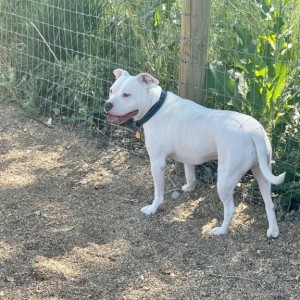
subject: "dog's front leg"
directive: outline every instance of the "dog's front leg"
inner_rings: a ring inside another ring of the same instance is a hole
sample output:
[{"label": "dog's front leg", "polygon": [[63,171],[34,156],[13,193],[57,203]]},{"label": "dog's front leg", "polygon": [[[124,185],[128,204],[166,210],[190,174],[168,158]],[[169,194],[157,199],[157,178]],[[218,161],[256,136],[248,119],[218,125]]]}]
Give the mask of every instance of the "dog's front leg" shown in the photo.
[{"label": "dog's front leg", "polygon": [[185,175],[186,179],[186,184],[182,186],[182,190],[185,192],[190,192],[194,190],[196,185],[195,167],[196,166],[192,165],[184,164]]},{"label": "dog's front leg", "polygon": [[144,206],[141,210],[142,212],[148,215],[153,214],[157,211],[157,209],[163,202],[164,198],[165,172],[166,163],[165,158],[158,158],[152,159],[151,157],[151,171],[154,182],[154,199],[151,205]]}]

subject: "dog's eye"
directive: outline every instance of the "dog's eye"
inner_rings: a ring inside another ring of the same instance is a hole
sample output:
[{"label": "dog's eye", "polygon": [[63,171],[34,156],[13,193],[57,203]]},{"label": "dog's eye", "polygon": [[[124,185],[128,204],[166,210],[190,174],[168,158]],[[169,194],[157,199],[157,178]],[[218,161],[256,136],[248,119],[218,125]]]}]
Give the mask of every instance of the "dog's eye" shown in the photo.
[{"label": "dog's eye", "polygon": [[112,90],[111,88],[109,91],[109,92],[111,95],[113,91]]},{"label": "dog's eye", "polygon": [[123,97],[129,97],[131,95],[127,93],[123,93]]}]

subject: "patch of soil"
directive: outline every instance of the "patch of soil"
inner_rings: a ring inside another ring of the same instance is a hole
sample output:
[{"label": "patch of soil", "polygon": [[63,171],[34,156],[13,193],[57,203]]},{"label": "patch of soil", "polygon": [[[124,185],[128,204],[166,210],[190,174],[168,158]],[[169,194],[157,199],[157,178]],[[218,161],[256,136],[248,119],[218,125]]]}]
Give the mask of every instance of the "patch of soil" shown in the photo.
[{"label": "patch of soil", "polygon": [[[145,216],[138,210],[152,201],[153,187],[148,158],[142,145],[135,147],[129,141],[130,150],[120,146],[121,134],[117,141],[102,134],[93,139],[85,137],[71,129],[57,126],[49,128],[31,119],[21,122],[18,113],[18,106],[0,101],[0,299],[60,300],[65,299],[265,299],[299,299],[300,289],[299,222],[295,220],[280,222],[281,237],[274,239],[266,239],[267,221],[262,202],[252,201],[241,188],[236,198],[237,211],[228,236],[210,236],[210,229],[222,221],[222,206],[218,198],[214,184],[208,183],[199,184],[194,193],[181,193],[179,189],[184,182],[184,175],[176,173],[173,163],[169,163],[166,178],[166,202],[155,216]],[[180,194],[178,198],[172,199],[172,193],[177,188]]]}]

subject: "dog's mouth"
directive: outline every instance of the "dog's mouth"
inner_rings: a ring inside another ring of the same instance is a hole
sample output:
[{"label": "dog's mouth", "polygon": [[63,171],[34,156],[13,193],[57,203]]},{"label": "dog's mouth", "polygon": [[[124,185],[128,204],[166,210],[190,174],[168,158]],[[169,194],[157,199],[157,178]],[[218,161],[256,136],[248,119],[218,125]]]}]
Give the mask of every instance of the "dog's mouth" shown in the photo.
[{"label": "dog's mouth", "polygon": [[107,121],[112,124],[118,125],[123,123],[132,118],[136,115],[137,115],[138,111],[138,109],[127,114],[122,116],[118,116],[107,113]]}]

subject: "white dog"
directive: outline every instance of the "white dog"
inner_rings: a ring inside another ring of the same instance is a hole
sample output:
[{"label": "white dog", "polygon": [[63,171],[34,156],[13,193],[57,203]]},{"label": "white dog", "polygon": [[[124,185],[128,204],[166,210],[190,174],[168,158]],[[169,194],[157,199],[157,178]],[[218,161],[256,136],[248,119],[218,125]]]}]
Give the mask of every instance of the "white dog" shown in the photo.
[{"label": "white dog", "polygon": [[283,182],[286,173],[276,176],[272,175],[270,165],[272,149],[267,136],[261,124],[251,117],[237,112],[209,109],[201,106],[189,100],[183,99],[170,92],[163,91],[157,79],[145,72],[132,77],[128,72],[118,68],[114,73],[116,80],[110,90],[110,96],[104,106],[107,113],[107,120],[114,124],[120,124],[131,118],[137,121],[137,126],[143,126],[146,146],[150,159],[155,192],[153,204],[142,207],[141,211],[147,215],[155,213],[164,199],[164,173],[166,165],[166,158],[171,158],[184,164],[186,183],[181,189],[186,192],[192,191],[195,187],[195,166],[211,160],[218,160],[218,169],[217,190],[224,207],[224,219],[222,225],[213,229],[212,234],[219,235],[227,233],[235,210],[233,198],[233,190],[243,175],[250,169],[258,182],[265,205],[269,226],[266,236],[275,238],[279,235],[279,231],[271,197],[271,183],[278,184]]}]

